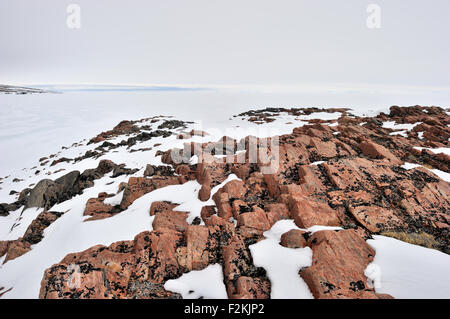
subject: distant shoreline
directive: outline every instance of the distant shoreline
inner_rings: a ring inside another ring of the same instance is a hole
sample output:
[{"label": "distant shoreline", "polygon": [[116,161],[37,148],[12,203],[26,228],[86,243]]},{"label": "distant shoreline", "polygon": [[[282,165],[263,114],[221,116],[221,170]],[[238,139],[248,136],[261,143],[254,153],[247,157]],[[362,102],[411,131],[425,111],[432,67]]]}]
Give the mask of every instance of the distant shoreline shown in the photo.
[{"label": "distant shoreline", "polygon": [[55,93],[59,93],[59,92],[43,90],[42,89],[23,87],[4,85],[0,85],[0,93],[7,94],[14,94],[18,95],[31,94]]}]

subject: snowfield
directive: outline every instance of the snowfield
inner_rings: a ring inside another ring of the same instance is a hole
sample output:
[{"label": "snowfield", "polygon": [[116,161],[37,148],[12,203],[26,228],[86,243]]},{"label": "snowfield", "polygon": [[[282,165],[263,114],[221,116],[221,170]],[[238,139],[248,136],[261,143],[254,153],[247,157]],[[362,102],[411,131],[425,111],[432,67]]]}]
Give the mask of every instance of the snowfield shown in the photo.
[{"label": "snowfield", "polygon": [[374,264],[378,270],[376,273],[376,281],[375,290],[379,293],[386,293],[390,294],[396,298],[411,299],[449,298],[450,294],[449,276],[450,264],[450,256],[439,251],[410,244],[392,238],[381,236],[374,236],[374,239],[368,240],[368,243],[376,252],[374,260],[368,267],[374,268]]}]

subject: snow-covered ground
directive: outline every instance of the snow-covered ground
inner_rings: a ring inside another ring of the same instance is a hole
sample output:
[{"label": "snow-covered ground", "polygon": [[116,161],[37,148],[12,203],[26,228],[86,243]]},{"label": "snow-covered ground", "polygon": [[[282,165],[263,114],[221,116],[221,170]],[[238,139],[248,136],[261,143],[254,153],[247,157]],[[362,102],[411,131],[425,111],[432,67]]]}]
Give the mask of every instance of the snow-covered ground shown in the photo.
[{"label": "snow-covered ground", "polygon": [[390,105],[450,105],[450,96],[442,92],[388,88],[382,89],[342,87],[317,87],[271,88],[234,88],[178,89],[180,88],[142,91],[98,91],[74,87],[42,87],[44,89],[66,90],[63,94],[0,95],[0,118],[2,122],[0,129],[0,148],[2,152],[0,159],[0,178],[24,167],[33,167],[39,158],[59,151],[62,146],[68,146],[77,141],[94,136],[101,131],[108,130],[122,120],[133,120],[158,115],[173,115],[182,120],[190,120],[203,123],[211,128],[231,127],[227,121],[231,116],[248,110],[269,107],[348,107],[353,109],[355,114],[371,116],[388,109]]},{"label": "snow-covered ground", "polygon": [[[98,159],[89,158],[77,163],[61,163],[51,167],[47,164],[41,167],[36,160],[54,153],[59,157],[74,158],[99,145],[87,145],[87,140],[102,131],[110,129],[124,119],[132,120],[159,115],[174,115],[176,119],[195,121],[190,128],[200,128],[210,133],[205,140],[215,140],[224,135],[239,138],[249,135],[266,136],[291,132],[293,128],[302,125],[303,121],[319,115],[304,117],[281,116],[275,121],[262,126],[231,116],[248,110],[269,107],[301,107],[313,106],[346,107],[353,96],[353,104],[363,106],[355,109],[355,113],[373,115],[381,111],[387,111],[388,106],[398,101],[390,95],[371,100],[366,95],[333,93],[318,99],[319,94],[296,93],[280,94],[243,91],[194,90],[190,91],[118,92],[84,92],[36,95],[0,95],[0,113],[2,120],[0,131],[0,177],[11,174],[0,186],[0,202],[12,202],[17,197],[8,194],[12,188],[19,191],[44,178],[56,179],[72,170],[83,170],[96,167],[100,159],[109,159],[116,163],[124,163],[131,168],[140,168],[134,176],[142,176],[146,164],[162,165],[160,157],[155,157],[155,152],[182,146],[185,141],[172,136],[165,138],[160,137],[141,143],[137,147],[152,147],[151,151],[131,153],[120,147]],[[156,190],[139,198],[125,211],[108,219],[86,222],[83,214],[87,200],[98,195],[99,190],[117,194],[106,201],[117,204],[121,199],[122,193],[118,193],[119,184],[129,179],[130,175],[113,178],[108,174],[95,181],[95,187],[85,189],[83,193],[65,202],[56,205],[50,209],[66,213],[45,229],[43,241],[32,246],[32,250],[20,257],[0,266],[0,287],[15,287],[2,298],[38,298],[41,279],[45,269],[58,262],[69,253],[81,251],[98,244],[109,245],[118,240],[131,240],[140,232],[152,229],[153,216],[149,216],[149,204],[154,201],[167,200],[181,204],[175,209],[190,212],[188,222],[200,215],[201,207],[213,203],[198,201],[199,185],[197,180]],[[308,288],[298,274],[299,269],[311,264],[311,252],[310,248],[292,249],[279,246],[279,239],[282,233],[296,227],[292,221],[281,221],[265,234],[268,238],[250,247],[255,264],[265,268],[272,283],[272,298],[312,298]],[[408,256],[412,251],[434,257],[435,251],[402,245],[382,245],[384,239],[377,237],[371,243],[377,251],[375,262],[382,270],[382,291],[390,293],[395,297],[415,297],[401,287],[402,282],[390,279],[402,278],[396,271],[403,271],[401,267],[395,269],[395,260],[382,256]],[[220,266],[212,265],[204,270],[188,274],[166,284],[186,297],[203,296],[207,298],[218,298],[224,295],[221,285],[209,291],[205,281],[223,283]],[[0,240],[15,239],[22,237],[28,225],[42,210],[31,208],[25,211],[18,210],[3,218],[0,227]],[[407,264],[412,272],[405,277],[418,287],[422,284],[414,280],[427,278],[430,268],[424,268],[418,257]],[[448,268],[436,267],[432,270],[434,278],[440,277],[449,285]],[[450,294],[446,289],[436,289],[433,293],[431,285],[423,285],[425,291],[447,298]],[[336,119],[338,114],[323,113],[329,120]],[[447,265],[449,256],[434,259]],[[60,148],[81,141],[79,145],[65,149]],[[41,172],[36,175],[31,167],[36,165]],[[418,104],[420,100],[413,102],[406,99],[403,104]],[[231,174],[224,183],[237,177]],[[223,184],[211,190],[213,195]],[[13,183],[12,177],[24,179]],[[323,229],[318,226],[308,230],[313,231]],[[196,293],[189,294],[190,289]]]},{"label": "snow-covered ground", "polygon": [[201,297],[205,299],[227,299],[226,289],[223,280],[223,274],[221,265],[217,264],[207,266],[204,270],[192,271],[183,275],[177,279],[167,281],[164,286],[166,290],[179,293],[182,295],[183,299],[197,299]]},{"label": "snow-covered ground", "polygon": [[408,299],[425,298],[444,298],[446,299],[450,297],[450,256],[439,251],[410,244],[392,238],[381,236],[374,236],[374,239],[368,240],[368,244],[373,247],[376,252],[374,260],[368,267],[374,275],[376,292],[390,294],[396,298]]}]

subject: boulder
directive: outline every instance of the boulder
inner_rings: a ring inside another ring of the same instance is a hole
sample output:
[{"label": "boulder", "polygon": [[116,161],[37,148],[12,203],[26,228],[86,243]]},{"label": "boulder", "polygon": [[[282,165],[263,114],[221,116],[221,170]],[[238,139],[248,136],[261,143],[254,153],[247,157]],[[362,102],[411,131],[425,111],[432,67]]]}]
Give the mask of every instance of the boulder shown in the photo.
[{"label": "boulder", "polygon": [[178,204],[174,204],[170,202],[164,201],[155,201],[154,203],[153,201],[150,207],[150,216],[156,215],[158,213],[165,211],[169,211],[178,206]]},{"label": "boulder", "polygon": [[281,245],[288,248],[302,248],[306,246],[306,241],[304,236],[302,236],[306,233],[302,231],[297,229],[293,229],[281,235]]},{"label": "boulder", "polygon": [[308,228],[316,225],[329,226],[340,226],[340,221],[336,212],[325,202],[320,201],[310,197],[298,196],[291,196],[289,202],[290,209],[291,211],[291,215],[294,220],[296,225],[301,228]]},{"label": "boulder", "polygon": [[321,299],[326,298],[350,298],[377,299],[380,297],[367,284],[367,279],[364,273],[367,266],[373,259],[375,252],[355,230],[350,230],[332,231],[327,230],[315,232],[309,239],[308,243],[313,251],[313,258],[311,266],[301,270],[300,274],[307,284],[315,298]]}]

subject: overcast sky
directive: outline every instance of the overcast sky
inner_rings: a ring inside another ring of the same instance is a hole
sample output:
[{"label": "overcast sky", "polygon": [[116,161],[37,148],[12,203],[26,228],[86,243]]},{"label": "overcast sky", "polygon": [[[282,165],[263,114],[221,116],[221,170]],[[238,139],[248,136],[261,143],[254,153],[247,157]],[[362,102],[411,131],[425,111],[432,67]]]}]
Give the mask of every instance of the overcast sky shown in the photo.
[{"label": "overcast sky", "polygon": [[[419,0],[341,0],[238,0],[46,0],[0,0],[0,84],[75,83],[229,85],[289,85],[302,84],[345,83],[450,87],[450,18],[450,0]],[[81,29],[73,30],[66,26],[66,8],[72,2],[81,6]],[[381,29],[370,29],[366,27],[367,7],[371,2],[381,6]]]}]

